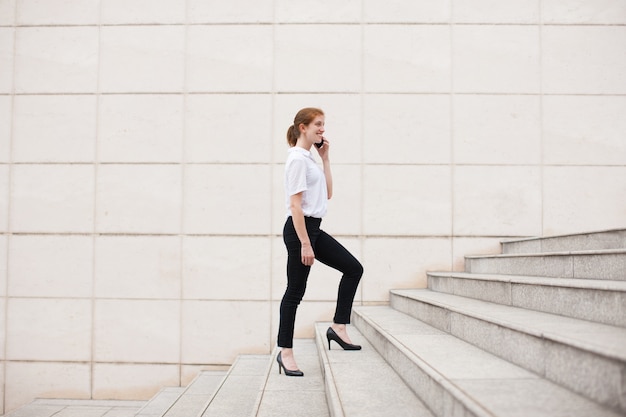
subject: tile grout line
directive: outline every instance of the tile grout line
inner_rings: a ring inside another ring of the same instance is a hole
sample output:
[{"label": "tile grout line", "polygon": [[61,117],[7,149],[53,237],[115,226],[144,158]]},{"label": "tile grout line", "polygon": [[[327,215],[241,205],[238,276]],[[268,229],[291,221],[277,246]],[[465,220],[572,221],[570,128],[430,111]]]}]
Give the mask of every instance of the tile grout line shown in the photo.
[{"label": "tile grout line", "polygon": [[91,325],[90,334],[91,338],[90,379],[90,397],[95,398],[95,374],[97,342],[96,337],[96,320],[97,284],[96,280],[97,272],[97,267],[98,217],[97,209],[98,205],[99,154],[100,124],[100,97],[102,45],[101,23],[102,17],[102,2],[100,1],[98,13],[98,40],[96,86],[96,112],[94,146],[93,155],[94,159],[93,176],[93,188],[92,229],[93,233],[92,238],[92,259],[91,282]]},{"label": "tile grout line", "polygon": [[3,414],[6,410],[7,404],[6,388],[7,384],[7,357],[9,342],[7,332],[9,325],[9,276],[11,258],[10,255],[10,250],[12,242],[12,195],[13,191],[14,149],[14,135],[15,125],[14,121],[16,72],[17,29],[15,25],[17,21],[17,5],[14,9],[13,34],[13,49],[12,53],[13,59],[10,107],[11,112],[9,134],[9,153],[7,197],[7,221],[6,225],[7,235],[6,234],[5,261],[4,312],[4,330],[5,334],[3,343],[2,378],[2,401],[0,408]]}]

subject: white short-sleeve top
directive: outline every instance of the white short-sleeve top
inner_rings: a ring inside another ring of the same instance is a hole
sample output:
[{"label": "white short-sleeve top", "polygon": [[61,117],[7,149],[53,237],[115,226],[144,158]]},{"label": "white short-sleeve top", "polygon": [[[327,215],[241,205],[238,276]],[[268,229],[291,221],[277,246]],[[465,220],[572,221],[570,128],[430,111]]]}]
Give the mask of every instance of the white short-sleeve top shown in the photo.
[{"label": "white short-sleeve top", "polygon": [[287,217],[292,215],[290,208],[290,197],[303,191],[302,208],[305,216],[310,217],[321,218],[325,216],[327,211],[328,197],[327,185],[324,173],[322,169],[314,160],[310,151],[296,146],[289,149],[287,159],[285,165],[285,186]]}]

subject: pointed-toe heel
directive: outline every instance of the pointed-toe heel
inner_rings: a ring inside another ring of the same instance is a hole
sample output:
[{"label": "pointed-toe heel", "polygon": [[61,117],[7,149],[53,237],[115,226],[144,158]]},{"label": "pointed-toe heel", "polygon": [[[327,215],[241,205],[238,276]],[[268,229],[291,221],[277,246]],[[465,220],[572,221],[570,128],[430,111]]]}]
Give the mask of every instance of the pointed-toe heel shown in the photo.
[{"label": "pointed-toe heel", "polygon": [[300,377],[305,376],[303,372],[299,370],[290,370],[285,367],[282,361],[282,359],[281,352],[280,351],[276,359],[278,363],[279,373],[280,374],[282,373],[281,370],[284,370],[286,376],[293,376]]},{"label": "pointed-toe heel", "polygon": [[362,346],[344,342],[336,333],[330,326],[325,334],[327,338],[329,346],[329,350],[331,350],[331,341],[335,341],[337,343],[345,350],[361,350]]}]

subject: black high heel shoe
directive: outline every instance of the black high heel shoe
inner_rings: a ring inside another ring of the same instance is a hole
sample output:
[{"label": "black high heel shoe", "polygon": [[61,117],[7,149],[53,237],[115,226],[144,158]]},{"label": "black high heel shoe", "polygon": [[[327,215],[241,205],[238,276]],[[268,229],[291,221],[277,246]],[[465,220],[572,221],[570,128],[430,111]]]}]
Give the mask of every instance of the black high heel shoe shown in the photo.
[{"label": "black high heel shoe", "polygon": [[344,350],[361,350],[362,347],[359,345],[350,344],[343,341],[336,333],[332,328],[333,327],[329,327],[326,333],[326,335],[328,342],[329,346],[329,350],[331,350],[331,340],[333,340],[339,344]]},{"label": "black high heel shoe", "polygon": [[285,371],[285,375],[288,376],[292,376],[301,377],[305,374],[302,371],[298,370],[290,370],[286,368],[285,367],[282,361],[282,359],[281,352],[280,351],[277,357],[277,361],[279,366],[279,374],[281,374],[281,368]]}]

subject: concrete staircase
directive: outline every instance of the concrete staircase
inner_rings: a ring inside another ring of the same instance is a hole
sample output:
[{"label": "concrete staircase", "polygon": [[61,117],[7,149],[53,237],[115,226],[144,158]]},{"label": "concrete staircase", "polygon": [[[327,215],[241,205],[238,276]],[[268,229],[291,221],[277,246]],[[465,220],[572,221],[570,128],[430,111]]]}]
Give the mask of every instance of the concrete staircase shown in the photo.
[{"label": "concrete staircase", "polygon": [[[299,417],[406,416],[427,417],[626,416],[626,229],[601,232],[503,242],[501,255],[466,257],[466,272],[433,272],[428,274],[428,289],[391,290],[389,306],[366,306],[355,308],[350,332],[354,343],[363,344],[362,351],[343,351],[333,342],[330,351],[325,335],[329,323],[317,323],[315,340],[295,340],[295,348],[300,368],[305,372],[305,378],[289,378],[278,374],[274,351],[271,355],[241,355],[228,372],[202,372],[187,388],[166,388],[138,409],[137,402],[125,406],[118,401],[109,415],[119,417],[249,417],[290,416]],[[43,400],[38,400],[6,417],[41,417],[64,416],[59,400],[51,406]],[[82,407],[81,417],[88,417],[86,404],[73,405]],[[99,417],[106,404],[98,402]]]}]

